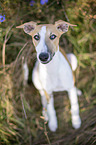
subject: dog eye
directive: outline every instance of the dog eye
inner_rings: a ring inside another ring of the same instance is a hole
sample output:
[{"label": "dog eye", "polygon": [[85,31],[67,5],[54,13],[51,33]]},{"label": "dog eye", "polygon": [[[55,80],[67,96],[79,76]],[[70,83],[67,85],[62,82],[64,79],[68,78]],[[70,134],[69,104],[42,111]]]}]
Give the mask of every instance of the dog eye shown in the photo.
[{"label": "dog eye", "polygon": [[52,40],[56,38],[57,36],[54,34],[52,34],[49,38]]},{"label": "dog eye", "polygon": [[38,41],[40,38],[40,36],[39,35],[35,35],[34,38],[34,39]]}]

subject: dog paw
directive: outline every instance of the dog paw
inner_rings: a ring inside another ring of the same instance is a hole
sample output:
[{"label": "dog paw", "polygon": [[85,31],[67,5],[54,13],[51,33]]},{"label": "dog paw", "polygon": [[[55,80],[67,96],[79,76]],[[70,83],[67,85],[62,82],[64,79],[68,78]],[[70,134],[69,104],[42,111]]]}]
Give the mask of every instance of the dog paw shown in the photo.
[{"label": "dog paw", "polygon": [[80,116],[73,116],[72,119],[72,125],[75,129],[79,129],[81,125],[81,121]]},{"label": "dog paw", "polygon": [[48,124],[49,127],[52,132],[55,132],[58,126],[57,123],[57,118],[53,118],[55,119],[51,119]]}]

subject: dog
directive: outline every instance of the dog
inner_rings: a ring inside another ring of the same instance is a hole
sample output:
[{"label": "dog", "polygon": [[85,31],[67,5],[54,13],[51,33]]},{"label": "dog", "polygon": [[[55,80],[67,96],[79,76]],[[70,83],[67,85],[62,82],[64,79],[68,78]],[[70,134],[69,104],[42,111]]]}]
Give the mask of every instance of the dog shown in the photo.
[{"label": "dog", "polygon": [[56,112],[54,108],[54,103],[53,92],[63,91],[67,91],[68,93],[69,98],[71,106],[72,126],[76,129],[80,128],[81,124],[81,120],[79,114],[79,108],[77,94],[77,90],[75,86],[75,82],[74,75],[73,71],[75,71],[77,66],[77,60],[75,55],[70,53],[66,55],[64,51],[65,50],[61,51],[61,49],[59,46],[59,39],[62,34],[68,31],[69,26],[77,26],[66,22],[62,20],[60,20],[55,22],[55,24],[43,24],[39,25],[35,22],[32,21],[21,25],[16,27],[17,28],[23,28],[25,33],[26,33],[32,36],[33,43],[35,47],[37,55],[37,61],[33,70],[32,76],[32,80],[36,88],[38,89],[41,96],[42,106],[43,104],[43,110],[42,112],[45,119],[48,123],[49,129],[53,132],[55,132],[58,126],[56,114]]}]

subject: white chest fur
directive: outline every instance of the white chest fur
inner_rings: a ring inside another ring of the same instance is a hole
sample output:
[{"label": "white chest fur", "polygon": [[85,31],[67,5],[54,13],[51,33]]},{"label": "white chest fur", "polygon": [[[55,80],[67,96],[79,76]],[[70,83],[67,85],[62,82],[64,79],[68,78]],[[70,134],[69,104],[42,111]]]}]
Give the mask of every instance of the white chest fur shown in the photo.
[{"label": "white chest fur", "polygon": [[[47,64],[41,64],[41,63],[37,61],[33,71],[32,78],[33,82],[35,86],[39,91],[41,95],[41,97],[43,108],[46,108],[47,110],[47,114],[44,109],[43,112],[45,119],[48,118],[49,122],[48,124],[51,131],[56,131],[58,125],[57,122],[56,113],[54,107],[54,102],[52,92],[59,91],[64,91],[64,90],[68,91],[69,97],[71,104],[72,123],[72,124],[75,129],[79,128],[81,124],[81,120],[79,114],[79,108],[76,89],[74,86],[74,83],[73,78],[72,71],[67,61],[64,56],[63,56],[61,52],[58,51],[55,55],[53,59]],[[50,101],[48,104],[43,90],[43,89],[51,96]]]},{"label": "white chest fur", "polygon": [[49,94],[56,91],[62,91],[66,90],[66,91],[70,89],[70,87],[71,89],[74,83],[72,73],[72,71],[68,63],[64,57],[61,52],[58,51],[53,58],[52,61],[51,61],[47,64],[43,64],[39,63],[39,77],[40,81],[42,84],[43,89],[45,89]]}]

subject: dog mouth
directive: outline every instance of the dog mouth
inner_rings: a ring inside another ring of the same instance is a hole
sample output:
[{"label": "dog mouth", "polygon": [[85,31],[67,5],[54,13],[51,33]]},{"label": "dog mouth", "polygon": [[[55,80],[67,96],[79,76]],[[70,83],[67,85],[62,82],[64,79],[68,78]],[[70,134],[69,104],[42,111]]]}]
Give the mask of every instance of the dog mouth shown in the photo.
[{"label": "dog mouth", "polygon": [[46,52],[42,52],[41,54],[40,52],[38,59],[39,57],[39,61],[43,64],[48,64],[53,58],[55,54],[56,53],[51,54]]}]

